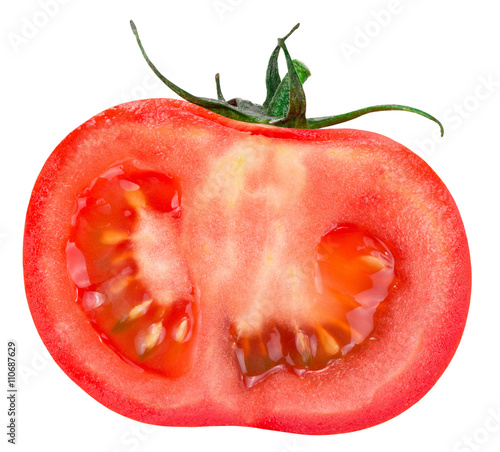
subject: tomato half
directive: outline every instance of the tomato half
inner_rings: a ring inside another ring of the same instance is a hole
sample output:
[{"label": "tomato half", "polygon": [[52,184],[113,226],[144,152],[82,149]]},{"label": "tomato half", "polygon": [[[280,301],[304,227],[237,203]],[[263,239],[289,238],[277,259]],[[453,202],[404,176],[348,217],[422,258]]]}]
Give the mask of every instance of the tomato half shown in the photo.
[{"label": "tomato half", "polygon": [[378,134],[348,129],[300,130],[237,122],[182,101],[155,99],[124,104],[101,113],[72,132],[51,154],[36,183],[27,214],[24,247],[24,263],[27,298],[37,329],[56,362],[85,391],[112,410],[139,421],[169,426],[238,425],[312,434],[327,434],[358,430],[386,421],[413,405],[434,385],[449,363],[459,343],[466,322],[471,286],[470,260],[465,232],[457,207],[443,183],[424,161],[400,144]]}]

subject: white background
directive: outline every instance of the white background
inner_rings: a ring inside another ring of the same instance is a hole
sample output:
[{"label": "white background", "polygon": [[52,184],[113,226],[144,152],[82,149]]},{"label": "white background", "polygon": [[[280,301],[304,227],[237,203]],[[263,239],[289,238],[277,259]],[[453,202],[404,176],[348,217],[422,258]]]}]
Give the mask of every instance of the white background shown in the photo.
[{"label": "white background", "polygon": [[[2,308],[1,331],[4,360],[8,338],[17,341],[20,363],[17,450],[85,451],[104,452],[219,450],[295,452],[316,451],[496,451],[500,450],[499,277],[499,183],[500,31],[497,1],[412,0],[336,1],[193,0],[189,1],[4,0],[0,19],[1,89],[0,239]],[[225,98],[238,96],[261,102],[265,96],[264,81],[266,63],[278,39],[300,20],[302,26],[287,43],[293,57],[303,60],[314,74],[306,84],[309,117],[345,112],[372,104],[397,103],[418,107],[442,119],[446,130],[444,141],[435,139],[437,127],[430,121],[408,113],[380,112],[354,121],[347,126],[379,132],[405,144],[424,158],[447,184],[461,211],[468,234],[473,262],[473,294],[468,324],[456,356],[439,382],[419,403],[395,419],[364,431],[336,436],[313,437],[235,427],[181,428],[147,427],[109,411],[78,388],[47,355],[32,322],[24,295],[21,258],[24,217],[35,178],[52,150],[72,129],[107,107],[133,98],[175,97],[155,79],[140,54],[129,27],[129,19],[135,20],[150,56],[164,73],[188,91],[204,96],[215,96],[214,74],[220,70]],[[2,451],[6,443],[7,402],[1,399]]]}]

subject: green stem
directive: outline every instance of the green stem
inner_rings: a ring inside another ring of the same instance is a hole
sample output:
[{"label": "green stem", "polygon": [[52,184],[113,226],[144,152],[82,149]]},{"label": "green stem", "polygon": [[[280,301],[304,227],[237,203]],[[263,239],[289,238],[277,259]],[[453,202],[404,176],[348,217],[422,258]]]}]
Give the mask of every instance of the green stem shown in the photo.
[{"label": "green stem", "polygon": [[220,75],[218,72],[215,76],[216,86],[218,100],[225,102],[225,99],[222,93],[222,92],[220,84]]}]

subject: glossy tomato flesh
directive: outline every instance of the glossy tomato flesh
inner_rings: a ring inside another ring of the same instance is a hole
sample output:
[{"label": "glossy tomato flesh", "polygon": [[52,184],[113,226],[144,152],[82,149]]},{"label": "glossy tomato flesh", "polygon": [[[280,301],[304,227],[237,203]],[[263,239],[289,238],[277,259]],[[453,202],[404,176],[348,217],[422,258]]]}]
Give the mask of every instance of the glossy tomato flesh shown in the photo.
[{"label": "glossy tomato flesh", "polygon": [[121,105],[101,113],[71,133],[50,156],[35,185],[27,216],[24,249],[26,291],[34,321],[45,344],[62,369],[89,394],[115,411],[138,420],[161,425],[243,425],[310,434],[338,433],[366,428],[396,416],[420,399],[435,383],[452,358],[464,328],[470,296],[470,260],[464,228],[453,199],[443,183],[421,159],[398,143],[377,134],[347,129],[311,131],[238,123],[179,100],[148,100]]}]

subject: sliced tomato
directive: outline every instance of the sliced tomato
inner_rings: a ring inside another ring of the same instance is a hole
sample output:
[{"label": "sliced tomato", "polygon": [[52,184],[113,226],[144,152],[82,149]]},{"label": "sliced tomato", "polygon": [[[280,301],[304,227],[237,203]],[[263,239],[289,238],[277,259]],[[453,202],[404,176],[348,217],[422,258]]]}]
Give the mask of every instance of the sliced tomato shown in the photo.
[{"label": "sliced tomato", "polygon": [[24,247],[25,282],[29,304],[37,329],[55,360],[78,385],[107,407],[139,421],[162,425],[242,425],[309,434],[339,433],[365,428],[390,419],[415,403],[433,386],[450,361],[458,345],[466,321],[471,287],[470,261],[466,237],[459,212],[447,188],[425,162],[403,146],[378,134],[348,129],[310,131],[240,123],[177,100],[146,100],[118,106],[99,114],[70,134],[50,156],[36,183],[27,216]]}]

